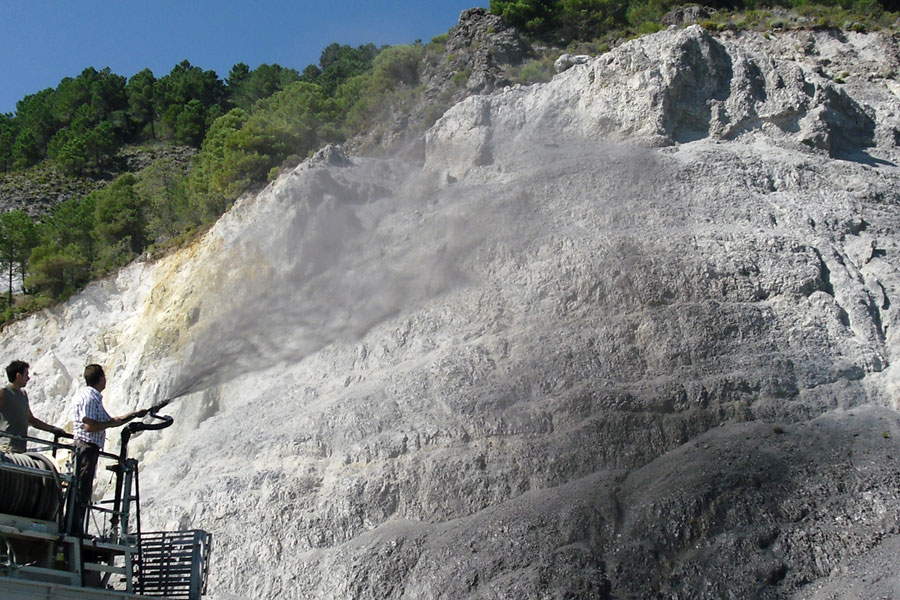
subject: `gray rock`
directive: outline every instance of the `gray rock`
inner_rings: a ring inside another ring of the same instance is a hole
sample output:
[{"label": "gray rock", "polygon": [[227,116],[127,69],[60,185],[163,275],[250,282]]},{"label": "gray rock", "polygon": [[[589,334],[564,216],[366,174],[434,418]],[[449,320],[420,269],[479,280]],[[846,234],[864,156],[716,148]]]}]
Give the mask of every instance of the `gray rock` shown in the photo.
[{"label": "gray rock", "polygon": [[562,54],[554,63],[554,68],[557,73],[563,72],[575,65],[589,63],[590,57],[586,55],[580,55]]},{"label": "gray rock", "polygon": [[100,361],[111,375],[105,395],[114,414],[173,395],[174,428],[133,440],[131,453],[141,459],[144,528],[201,527],[215,534],[210,598],[828,598],[892,597],[900,583],[890,557],[900,544],[898,312],[900,151],[890,134],[900,113],[893,79],[850,76],[841,85],[820,71],[822,58],[866,72],[886,70],[897,62],[896,42],[883,34],[834,36],[826,32],[713,36],[694,26],[633,40],[546,83],[467,98],[448,111],[427,134],[424,165],[355,156],[349,161],[308,160],[255,195],[243,198],[195,245],[152,263],[136,264],[56,308],[6,328],[4,352],[33,362],[30,395],[35,415],[61,425],[82,364]]},{"label": "gray rock", "polygon": [[424,102],[412,107],[398,106],[393,114],[384,117],[384,123],[372,127],[369,132],[348,141],[347,150],[367,154],[403,153],[410,160],[421,160],[422,134],[442,112],[463,98],[476,93],[491,93],[510,84],[505,73],[509,67],[520,65],[531,50],[515,28],[506,24],[501,17],[491,14],[484,7],[461,11],[458,24],[451,28],[442,49],[430,46],[418,76]]},{"label": "gray rock", "polygon": [[683,6],[678,6],[668,11],[661,19],[663,25],[669,26],[676,25],[694,24],[702,20],[711,18],[717,11],[713,8],[707,6],[693,5],[687,5]]},{"label": "gray rock", "polygon": [[311,159],[311,162],[334,166],[348,166],[353,163],[339,146],[333,144],[329,144],[316,152]]},{"label": "gray rock", "polygon": [[465,87],[468,93],[490,93],[508,84],[501,69],[507,65],[519,65],[530,51],[516,29],[506,24],[501,17],[492,14],[483,8],[472,8],[461,13],[458,24],[451,30],[446,43],[445,59],[425,66],[422,78],[428,90],[426,96],[437,97],[448,94],[462,99],[453,80],[460,73],[470,73]]}]

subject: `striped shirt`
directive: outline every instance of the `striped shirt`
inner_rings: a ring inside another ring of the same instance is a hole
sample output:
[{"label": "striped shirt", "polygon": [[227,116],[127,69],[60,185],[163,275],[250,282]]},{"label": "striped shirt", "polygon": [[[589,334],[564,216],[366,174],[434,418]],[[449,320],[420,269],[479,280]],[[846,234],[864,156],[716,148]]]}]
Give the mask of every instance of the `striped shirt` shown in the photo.
[{"label": "striped shirt", "polygon": [[89,385],[79,390],[74,399],[73,435],[75,440],[80,440],[91,443],[103,448],[106,437],[106,431],[88,432],[83,422],[84,417],[100,422],[113,420],[103,405],[101,393]]}]

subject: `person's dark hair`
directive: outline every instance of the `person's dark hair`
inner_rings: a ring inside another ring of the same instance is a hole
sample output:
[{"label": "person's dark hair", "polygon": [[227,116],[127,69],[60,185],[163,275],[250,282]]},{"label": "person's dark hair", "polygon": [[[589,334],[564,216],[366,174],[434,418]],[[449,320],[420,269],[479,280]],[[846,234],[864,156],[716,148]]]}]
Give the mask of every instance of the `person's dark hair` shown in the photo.
[{"label": "person's dark hair", "polygon": [[89,386],[94,387],[96,386],[104,375],[104,372],[101,366],[96,364],[91,364],[85,367],[84,374],[85,383]]},{"label": "person's dark hair", "polygon": [[9,382],[14,382],[17,374],[25,372],[29,367],[28,363],[20,360],[14,360],[6,367],[6,371]]}]

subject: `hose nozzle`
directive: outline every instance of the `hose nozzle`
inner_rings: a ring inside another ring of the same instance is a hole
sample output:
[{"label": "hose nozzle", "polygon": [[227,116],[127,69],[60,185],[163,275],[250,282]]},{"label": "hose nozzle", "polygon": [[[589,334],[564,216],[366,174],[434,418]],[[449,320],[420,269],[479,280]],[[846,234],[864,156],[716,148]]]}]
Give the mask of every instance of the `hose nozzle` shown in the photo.
[{"label": "hose nozzle", "polygon": [[154,405],[149,409],[149,413],[155,415],[158,411],[162,409],[172,402],[172,399],[166,399]]}]

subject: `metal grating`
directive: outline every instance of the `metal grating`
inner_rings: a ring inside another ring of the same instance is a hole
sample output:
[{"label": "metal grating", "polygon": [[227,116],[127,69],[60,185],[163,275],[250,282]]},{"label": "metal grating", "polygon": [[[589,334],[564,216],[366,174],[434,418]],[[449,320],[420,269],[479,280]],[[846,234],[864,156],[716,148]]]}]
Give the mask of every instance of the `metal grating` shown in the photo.
[{"label": "metal grating", "polygon": [[199,600],[200,596],[206,592],[208,569],[208,559],[211,546],[211,534],[200,530],[191,530],[176,532],[161,532],[141,533],[139,539],[139,560],[137,566],[137,593],[149,596],[156,596],[174,600]]}]

